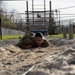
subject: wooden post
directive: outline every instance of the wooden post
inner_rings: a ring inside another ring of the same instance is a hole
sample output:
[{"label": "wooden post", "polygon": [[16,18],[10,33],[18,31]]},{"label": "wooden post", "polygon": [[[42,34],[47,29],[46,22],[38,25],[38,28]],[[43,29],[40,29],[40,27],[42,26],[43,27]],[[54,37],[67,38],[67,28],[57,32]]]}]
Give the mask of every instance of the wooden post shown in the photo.
[{"label": "wooden post", "polygon": [[63,38],[65,38],[66,40],[67,36],[67,31],[65,26],[63,26]]},{"label": "wooden post", "polygon": [[2,19],[0,17],[0,39],[2,39]]},{"label": "wooden post", "polygon": [[69,35],[69,39],[73,39],[73,26],[74,25],[70,24],[68,30]]}]

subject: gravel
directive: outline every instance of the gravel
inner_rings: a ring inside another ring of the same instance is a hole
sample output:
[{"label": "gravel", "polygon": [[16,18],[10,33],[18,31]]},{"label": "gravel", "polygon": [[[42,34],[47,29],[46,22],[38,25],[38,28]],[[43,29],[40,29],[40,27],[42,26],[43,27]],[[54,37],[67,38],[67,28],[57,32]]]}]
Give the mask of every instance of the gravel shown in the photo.
[{"label": "gravel", "polygon": [[54,45],[59,46],[72,45],[74,45],[75,43],[75,39],[70,40],[66,39],[59,38],[59,39],[56,38],[49,41],[49,42]]},{"label": "gravel", "polygon": [[10,39],[8,40],[0,40],[0,47],[3,46],[10,44],[13,44],[14,45],[18,43],[19,39]]},{"label": "gravel", "polygon": [[[0,42],[0,46],[7,45],[8,45],[9,46],[3,47],[1,47],[0,50],[0,57],[1,55],[0,64],[0,75],[75,75],[75,39],[70,40],[62,39],[53,39],[49,41],[50,43],[50,47],[46,48],[39,48],[33,49],[23,50],[15,46],[14,45],[20,40],[18,39],[12,39],[14,40],[8,39],[10,40],[1,40]],[[7,44],[12,44],[10,45]]]}]

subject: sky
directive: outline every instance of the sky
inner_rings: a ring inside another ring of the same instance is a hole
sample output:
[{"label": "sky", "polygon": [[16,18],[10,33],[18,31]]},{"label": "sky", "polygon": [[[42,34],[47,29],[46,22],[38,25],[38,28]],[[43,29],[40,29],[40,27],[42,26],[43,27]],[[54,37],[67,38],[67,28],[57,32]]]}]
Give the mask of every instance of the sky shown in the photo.
[{"label": "sky", "polygon": [[[65,18],[75,18],[75,7],[72,7],[72,6],[75,6],[75,0],[51,0],[51,3],[52,3],[52,10],[54,10],[54,11],[57,9],[58,11],[60,11],[60,14],[72,14],[72,15],[60,15],[61,16],[61,19],[65,19]],[[5,2],[5,4],[8,10],[11,11],[12,9],[14,9],[20,13],[24,13],[26,11],[26,0],[23,0],[23,1],[20,0],[19,1],[17,0],[17,1],[8,1],[8,0],[3,2]],[[43,8],[44,0],[34,0],[34,10],[42,10],[44,7]],[[32,10],[32,0],[28,0],[28,3],[29,3],[29,10]],[[49,10],[49,2],[50,0],[45,0],[46,3],[46,10]],[[72,7],[72,8],[66,8],[66,7]],[[65,17],[65,16],[71,16],[71,17]],[[36,5],[39,5],[39,6],[36,6]],[[65,8],[65,9],[62,9],[62,8]],[[40,6],[41,4],[42,6]],[[73,14],[74,14],[74,15]],[[73,16],[73,17],[72,16]]]}]

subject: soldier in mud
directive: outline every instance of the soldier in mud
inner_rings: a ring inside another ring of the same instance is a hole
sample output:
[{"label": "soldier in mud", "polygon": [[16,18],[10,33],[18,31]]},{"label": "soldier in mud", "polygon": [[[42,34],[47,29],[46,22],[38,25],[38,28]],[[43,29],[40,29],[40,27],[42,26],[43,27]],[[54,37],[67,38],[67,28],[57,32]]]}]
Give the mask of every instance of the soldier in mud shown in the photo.
[{"label": "soldier in mud", "polygon": [[35,35],[33,35],[33,33],[30,34],[26,36],[23,36],[20,40],[16,45],[17,46],[23,49],[35,48],[40,47],[48,47],[49,46],[49,42],[44,38],[43,37],[42,33],[35,33]]}]

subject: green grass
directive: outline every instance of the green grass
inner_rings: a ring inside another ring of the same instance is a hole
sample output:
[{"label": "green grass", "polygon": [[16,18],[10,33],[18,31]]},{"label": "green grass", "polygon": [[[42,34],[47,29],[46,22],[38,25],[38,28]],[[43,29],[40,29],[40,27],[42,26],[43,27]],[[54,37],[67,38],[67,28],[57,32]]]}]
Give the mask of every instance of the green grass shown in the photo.
[{"label": "green grass", "polygon": [[[63,34],[58,34],[56,35],[49,35],[50,38],[63,38]],[[75,34],[73,34],[73,38],[75,38]],[[68,33],[67,35],[67,39],[69,37]]]},{"label": "green grass", "polygon": [[1,40],[13,39],[16,39],[24,35],[4,35],[3,34],[2,39],[0,39]]},{"label": "green grass", "polygon": [[[24,35],[4,35],[3,34],[2,39],[0,39],[1,40],[14,39],[16,39]],[[58,34],[56,35],[49,35],[49,38],[63,38],[63,34]],[[75,34],[73,34],[74,39],[75,38]],[[67,33],[67,38],[69,36]]]},{"label": "green grass", "polygon": [[59,34],[55,35],[50,35],[50,38],[62,38],[64,36],[62,34]]},{"label": "green grass", "polygon": [[75,37],[75,34],[73,34],[73,37]]}]

